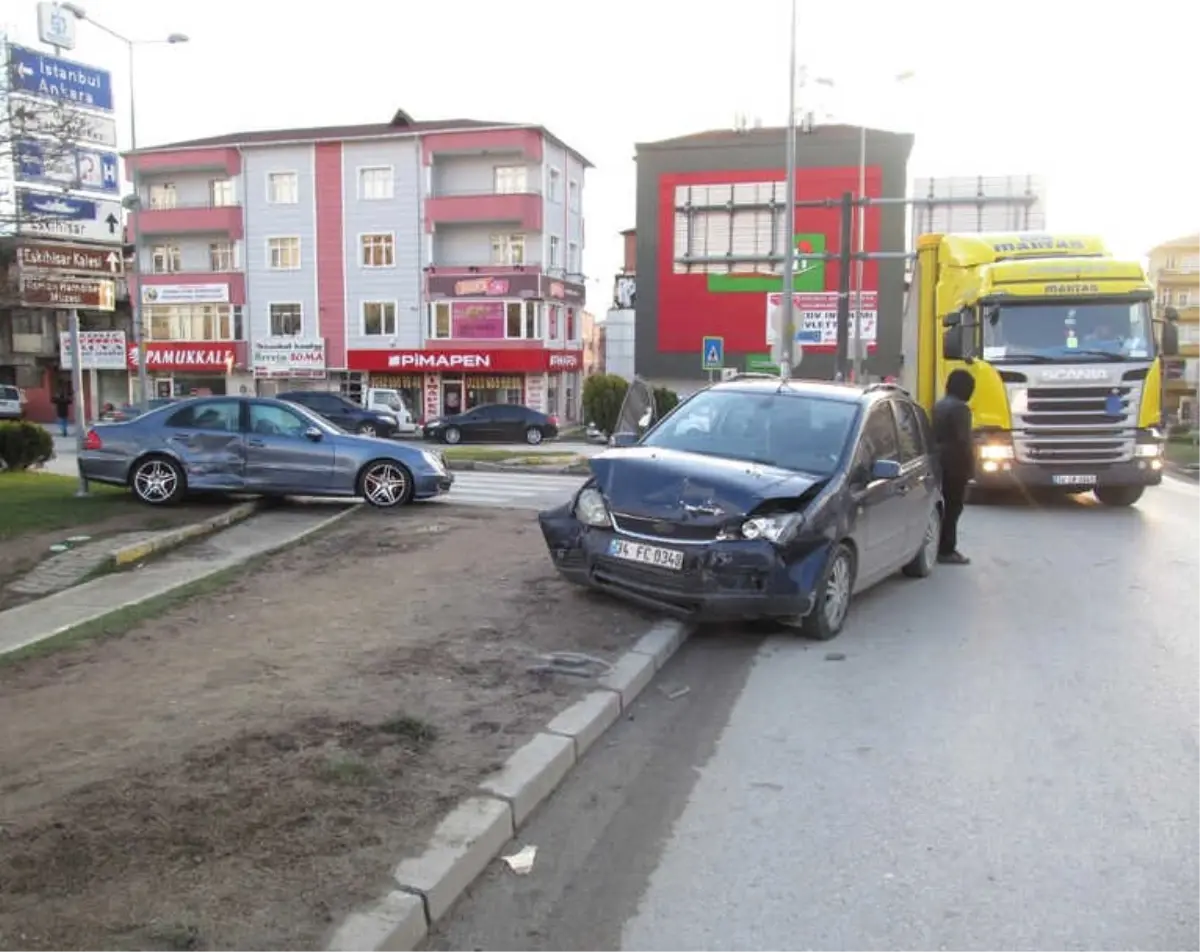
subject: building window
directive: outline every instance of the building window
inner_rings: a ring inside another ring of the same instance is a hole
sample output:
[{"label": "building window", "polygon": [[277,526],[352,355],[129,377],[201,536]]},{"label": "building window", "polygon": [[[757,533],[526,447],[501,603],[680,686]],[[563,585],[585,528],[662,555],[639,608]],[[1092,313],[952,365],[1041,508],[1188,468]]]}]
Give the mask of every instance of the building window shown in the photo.
[{"label": "building window", "polygon": [[269,332],[271,337],[301,336],[303,330],[302,307],[300,303],[270,303],[269,308]]},{"label": "building window", "polygon": [[551,235],[549,238],[548,268],[558,268],[560,265],[560,240],[558,236]]},{"label": "building window", "polygon": [[209,182],[209,197],[210,205],[214,207],[233,206],[235,202],[233,181],[229,179],[214,179]]},{"label": "building window", "polygon": [[1178,341],[1180,345],[1185,345],[1192,346],[1200,344],[1200,324],[1194,323],[1186,323],[1181,321],[1177,324],[1178,336]]},{"label": "building window", "polygon": [[561,171],[555,168],[548,169],[547,190],[547,200],[557,202],[561,201]]},{"label": "building window", "polygon": [[178,305],[174,306],[151,306],[144,309],[144,319],[148,332],[148,339],[156,341],[228,341],[238,339],[240,308],[229,305]]},{"label": "building window", "polygon": [[152,273],[173,273],[182,271],[182,257],[180,247],[172,244],[155,245],[152,250]]},{"label": "building window", "polygon": [[535,301],[529,301],[525,303],[524,326],[524,338],[532,340],[540,339],[542,335],[541,326],[541,317],[542,305]]},{"label": "building window", "polygon": [[359,198],[363,200],[385,200],[394,198],[394,182],[393,169],[390,165],[379,167],[367,167],[359,169]]},{"label": "building window", "polygon": [[429,337],[433,339],[448,339],[451,335],[451,302],[440,302],[429,305]]},{"label": "building window", "polygon": [[567,271],[572,274],[581,274],[579,247],[576,242],[569,242],[567,252]]},{"label": "building window", "polygon": [[268,267],[272,270],[298,270],[301,266],[300,241],[298,237],[268,238]]},{"label": "building window", "polygon": [[513,266],[525,264],[525,234],[493,234],[491,237],[492,255],[491,265],[508,265]]},{"label": "building window", "polygon": [[228,272],[236,270],[234,247],[230,241],[218,241],[209,244],[210,270],[214,272]]},{"label": "building window", "polygon": [[[510,339],[535,340],[541,338],[541,304],[535,301],[487,302],[482,305],[478,302],[459,301],[455,302],[435,302],[428,305],[428,338],[441,340],[453,338],[466,339]],[[481,332],[481,316],[487,329]],[[478,313],[481,307],[487,309],[483,316]]]},{"label": "building window", "polygon": [[546,309],[547,313],[548,332],[547,336],[549,341],[554,341],[558,339],[561,307],[548,305]]},{"label": "building window", "polygon": [[580,209],[580,190],[578,181],[571,179],[568,184],[568,199],[569,209],[577,211]]},{"label": "building window", "polygon": [[363,302],[362,307],[362,330],[364,336],[394,336],[396,332],[396,302]]},{"label": "building window", "polygon": [[1181,289],[1177,291],[1176,299],[1177,307],[1186,308],[1191,305],[1191,295],[1188,289]]},{"label": "building window", "polygon": [[577,330],[576,323],[576,309],[569,307],[565,309],[565,330],[564,339],[569,342],[577,339],[576,334]]},{"label": "building window", "polygon": [[271,172],[267,176],[268,194],[267,199],[270,204],[298,204],[298,174],[294,172]]},{"label": "building window", "polygon": [[527,193],[527,168],[523,166],[502,166],[494,168],[494,192],[500,194]]},{"label": "building window", "polygon": [[149,208],[154,209],[171,209],[177,207],[177,191],[174,183],[168,182],[149,186]]},{"label": "building window", "polygon": [[361,262],[363,267],[368,268],[394,267],[395,263],[394,235],[390,233],[384,234],[369,234],[361,236]]}]

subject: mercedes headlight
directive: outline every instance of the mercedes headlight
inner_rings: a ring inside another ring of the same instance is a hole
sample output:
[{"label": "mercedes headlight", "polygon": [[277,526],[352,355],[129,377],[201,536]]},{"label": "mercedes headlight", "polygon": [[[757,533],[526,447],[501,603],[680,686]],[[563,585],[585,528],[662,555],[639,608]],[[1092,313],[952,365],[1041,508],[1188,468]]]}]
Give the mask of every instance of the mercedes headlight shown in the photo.
[{"label": "mercedes headlight", "polygon": [[984,461],[1011,461],[1014,457],[1014,449],[1011,444],[1003,443],[996,443],[994,444],[984,444],[979,446],[978,451],[979,458]]},{"label": "mercedes headlight", "polygon": [[430,451],[422,450],[421,455],[426,462],[435,472],[442,473],[446,472],[445,462],[443,457],[439,454]]},{"label": "mercedes headlight", "polygon": [[589,487],[582,490],[576,500],[574,512],[577,519],[584,524],[595,527],[611,527],[611,519],[608,508],[600,491],[594,487]]},{"label": "mercedes headlight", "polygon": [[741,533],[746,540],[764,539],[774,544],[780,544],[788,541],[793,537],[803,520],[803,514],[795,512],[789,512],[755,517],[747,520],[742,524]]}]

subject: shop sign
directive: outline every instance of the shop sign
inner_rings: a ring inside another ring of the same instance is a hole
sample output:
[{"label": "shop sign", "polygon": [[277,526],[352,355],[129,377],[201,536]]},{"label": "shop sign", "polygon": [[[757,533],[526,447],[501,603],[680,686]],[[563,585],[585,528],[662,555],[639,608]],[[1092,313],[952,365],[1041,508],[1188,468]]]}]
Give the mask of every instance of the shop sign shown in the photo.
[{"label": "shop sign", "polygon": [[292,337],[270,337],[255,340],[252,345],[251,363],[255,377],[279,377],[324,375],[326,370],[325,339],[304,339]]},{"label": "shop sign", "polygon": [[111,275],[120,275],[123,271],[123,255],[116,251],[97,247],[64,243],[37,243],[29,242],[18,246],[16,250],[18,267],[26,271],[59,271]]},{"label": "shop sign", "polygon": [[[81,366],[83,370],[113,370],[122,371],[126,369],[126,333],[122,330],[103,330],[101,331],[80,331],[78,335],[81,357]],[[59,365],[62,370],[73,369],[71,338],[70,332],[61,332]]]},{"label": "shop sign", "polygon": [[351,370],[399,373],[533,373],[574,371],[582,367],[581,351],[548,350],[543,348],[515,348],[509,349],[406,350],[402,351],[376,350],[351,350],[348,354],[348,363]]},{"label": "shop sign", "polygon": [[144,304],[153,305],[210,303],[229,303],[229,283],[186,284],[143,284],[141,288],[141,299]]},{"label": "shop sign", "polygon": [[[174,342],[161,341],[145,343],[147,370],[208,372],[223,374],[231,372],[236,361],[235,345],[231,342]],[[128,368],[135,370],[138,366],[137,347],[129,347],[127,351]]]},{"label": "shop sign", "polygon": [[427,298],[432,299],[457,298],[538,298],[540,289],[539,274],[514,272],[500,275],[430,275],[427,279]]},{"label": "shop sign", "polygon": [[111,311],[115,309],[115,281],[82,276],[21,274],[20,279],[20,299],[23,306],[35,307],[78,308]]},{"label": "shop sign", "polygon": [[542,297],[549,301],[560,301],[570,305],[583,305],[586,299],[586,291],[583,285],[552,278],[543,275],[541,279],[542,287]]}]

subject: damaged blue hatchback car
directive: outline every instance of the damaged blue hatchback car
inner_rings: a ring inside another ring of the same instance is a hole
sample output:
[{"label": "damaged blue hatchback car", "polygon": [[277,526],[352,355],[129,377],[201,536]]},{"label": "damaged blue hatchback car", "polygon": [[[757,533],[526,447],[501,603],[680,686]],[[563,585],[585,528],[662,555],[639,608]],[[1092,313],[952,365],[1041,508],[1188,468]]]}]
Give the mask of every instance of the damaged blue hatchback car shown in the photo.
[{"label": "damaged blue hatchback car", "polygon": [[821,641],[835,637],[843,626],[852,596],[899,571],[911,577],[929,576],[936,563],[942,508],[935,450],[926,413],[902,390],[892,385],[858,386],[744,375],[701,390],[654,424],[652,390],[638,379],[631,386],[609,449],[590,460],[593,475],[567,504],[538,514],[541,528],[556,569],[570,581],[698,622],[771,618]]}]

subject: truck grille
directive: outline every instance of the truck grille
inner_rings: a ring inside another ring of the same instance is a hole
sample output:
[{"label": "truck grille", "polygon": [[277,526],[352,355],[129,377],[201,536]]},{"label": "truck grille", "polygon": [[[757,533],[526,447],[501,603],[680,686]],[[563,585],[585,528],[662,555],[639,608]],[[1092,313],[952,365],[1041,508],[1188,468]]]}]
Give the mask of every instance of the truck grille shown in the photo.
[{"label": "truck grille", "polygon": [[[1139,392],[1130,386],[1103,387],[1054,387],[1030,388],[1027,393],[1027,410],[1015,418],[1015,449],[1019,461],[1044,464],[1089,464],[1122,462],[1132,459]],[[1114,414],[1108,412],[1109,398],[1115,393],[1120,399],[1120,411]]]}]

